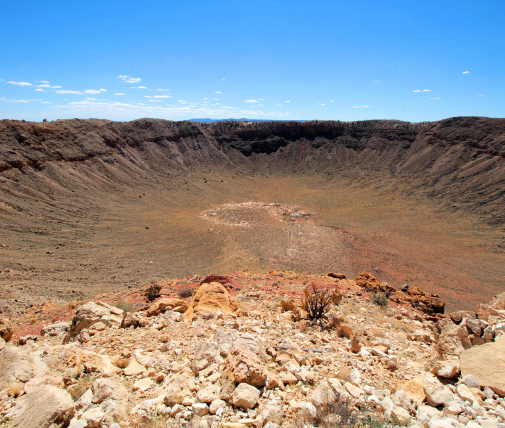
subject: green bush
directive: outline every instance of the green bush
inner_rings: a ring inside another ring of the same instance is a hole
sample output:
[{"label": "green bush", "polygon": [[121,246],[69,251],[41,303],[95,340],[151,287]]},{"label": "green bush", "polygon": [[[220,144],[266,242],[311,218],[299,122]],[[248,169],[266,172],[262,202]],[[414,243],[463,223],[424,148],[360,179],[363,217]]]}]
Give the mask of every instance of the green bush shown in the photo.
[{"label": "green bush", "polygon": [[388,299],[384,294],[380,293],[375,293],[372,297],[372,301],[379,306],[384,307],[388,305]]}]

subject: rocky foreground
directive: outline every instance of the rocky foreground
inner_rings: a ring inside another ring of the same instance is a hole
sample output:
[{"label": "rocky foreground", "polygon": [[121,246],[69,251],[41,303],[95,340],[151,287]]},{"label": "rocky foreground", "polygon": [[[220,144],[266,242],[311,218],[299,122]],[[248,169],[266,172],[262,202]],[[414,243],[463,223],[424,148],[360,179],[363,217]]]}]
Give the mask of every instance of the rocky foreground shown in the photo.
[{"label": "rocky foreground", "polygon": [[[397,291],[368,274],[360,274],[355,282],[342,275],[313,276],[271,271],[269,275],[254,275],[247,271],[231,275],[161,282],[159,296],[150,303],[141,302],[146,289],[119,295],[102,295],[90,302],[77,302],[57,308],[48,304],[36,307],[20,318],[0,321],[0,427],[161,427],[165,426],[238,427],[389,426],[493,428],[505,426],[505,294],[473,311],[461,311],[443,316],[444,305],[440,298],[410,286]],[[298,305],[305,289],[334,292],[342,296],[319,321],[310,321]],[[71,320],[61,320],[71,308]]]}]

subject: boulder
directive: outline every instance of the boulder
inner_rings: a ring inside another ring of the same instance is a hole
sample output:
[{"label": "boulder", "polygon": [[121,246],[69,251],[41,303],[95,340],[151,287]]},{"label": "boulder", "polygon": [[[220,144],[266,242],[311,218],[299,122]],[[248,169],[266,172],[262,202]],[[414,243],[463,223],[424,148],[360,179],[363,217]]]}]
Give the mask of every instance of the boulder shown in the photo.
[{"label": "boulder", "polygon": [[54,386],[48,385],[42,385],[32,390],[27,394],[22,396],[17,399],[16,407],[18,411],[11,424],[10,427],[15,428],[52,428],[59,425],[65,426],[68,425],[74,414],[74,403],[69,393]]},{"label": "boulder", "polygon": [[192,405],[192,410],[194,415],[198,417],[201,417],[209,413],[209,407],[204,403],[196,403]]},{"label": "boulder", "polygon": [[214,401],[215,400],[219,399],[220,394],[220,390],[219,386],[214,384],[202,389],[197,392],[196,398],[199,402],[204,403],[210,403]]},{"label": "boulder", "polygon": [[437,388],[433,388],[428,386],[424,388],[428,404],[434,407],[437,407],[443,405],[447,405],[452,401],[453,401],[455,397],[451,390],[448,386],[441,386]]},{"label": "boulder", "polygon": [[449,379],[453,379],[458,377],[460,372],[459,361],[457,360],[450,361],[437,361],[437,362],[431,372],[437,376],[442,378]]},{"label": "boulder", "polygon": [[0,338],[1,338],[6,342],[8,342],[11,338],[13,334],[13,330],[11,325],[9,321],[5,319],[0,319]]},{"label": "boulder", "polygon": [[61,322],[53,324],[47,325],[41,328],[40,335],[43,336],[56,336],[64,334],[68,332],[70,328],[70,322],[66,321],[68,322]]},{"label": "boulder", "polygon": [[502,335],[494,342],[487,343],[480,346],[474,347],[463,352],[460,356],[461,372],[462,376],[472,375],[482,387],[489,387],[496,393],[502,397],[505,396],[505,335]]},{"label": "boulder", "polygon": [[92,302],[88,302],[78,308],[73,318],[67,335],[64,340],[64,343],[75,341],[77,337],[83,330],[91,328],[96,323],[101,322],[108,327],[115,326],[120,327],[123,317],[112,313],[107,307]]},{"label": "boulder", "polygon": [[11,383],[22,382],[24,383],[35,377],[41,376],[48,372],[48,368],[41,358],[39,352],[34,352],[28,348],[23,348],[7,345],[0,353],[0,390],[2,390],[4,386]]},{"label": "boulder", "polygon": [[177,312],[184,312],[188,309],[188,305],[186,301],[182,300],[183,299],[166,297],[157,300],[152,304],[146,312],[147,317],[153,317],[165,312],[170,309],[177,309]]},{"label": "boulder", "polygon": [[261,426],[273,425],[274,426],[280,426],[284,415],[282,410],[279,407],[271,405],[267,405],[260,413],[257,418]]},{"label": "boulder", "polygon": [[[446,360],[450,360],[458,356],[467,349],[471,348],[471,341],[466,337],[461,335],[460,326],[456,325],[448,318],[444,318],[436,324],[436,326],[440,333],[438,344],[439,353],[442,359]],[[466,326],[462,330],[466,331]]]},{"label": "boulder", "polygon": [[266,365],[253,354],[242,348],[235,346],[230,352],[224,363],[224,367],[221,376],[221,385],[225,393],[230,387],[230,385],[235,385],[238,383],[245,383],[257,387],[265,387],[269,389],[277,388],[284,389],[283,382],[274,374],[267,369]]},{"label": "boulder", "polygon": [[231,402],[234,406],[243,408],[248,409],[253,408],[257,403],[259,399],[260,395],[260,391],[256,388],[248,384],[244,383],[240,383],[236,388],[232,394],[231,398]]},{"label": "boulder", "polygon": [[103,376],[107,377],[121,372],[121,369],[113,365],[110,360],[109,356],[95,353],[95,352],[83,350],[79,348],[72,348],[67,351],[65,358],[66,364],[70,367],[78,367],[83,366],[87,373],[97,372],[102,374]]},{"label": "boulder", "polygon": [[426,397],[424,390],[425,387],[430,387],[434,388],[438,387],[442,385],[440,381],[436,377],[429,373],[428,373],[423,376],[419,376],[415,377],[408,381],[402,382],[397,385],[397,389],[404,391],[408,397],[412,399],[417,405],[421,405]]},{"label": "boulder", "polygon": [[213,363],[220,354],[218,344],[214,342],[199,341],[196,345],[194,358],[191,364],[191,368],[195,374],[198,374],[200,370],[203,370]]},{"label": "boulder", "polygon": [[328,381],[325,380],[320,383],[312,393],[310,397],[310,401],[317,409],[328,408],[333,405],[333,404],[337,398],[337,394],[336,394],[331,386]]},{"label": "boulder", "polygon": [[223,285],[217,282],[213,282],[211,283],[205,283],[200,286],[196,292],[187,310],[184,314],[185,319],[191,319],[202,313],[214,313],[219,312],[223,314],[237,315],[240,309],[236,300]]}]

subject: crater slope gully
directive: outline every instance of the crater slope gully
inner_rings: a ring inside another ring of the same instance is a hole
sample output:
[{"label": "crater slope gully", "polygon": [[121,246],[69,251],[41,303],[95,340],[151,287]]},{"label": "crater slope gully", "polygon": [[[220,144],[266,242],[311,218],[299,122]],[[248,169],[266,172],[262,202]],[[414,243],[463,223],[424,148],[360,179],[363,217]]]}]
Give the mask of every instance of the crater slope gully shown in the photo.
[{"label": "crater slope gully", "polygon": [[505,119],[461,117],[430,123],[409,123],[397,121],[331,122],[234,122],[200,123],[142,119],[130,122],[115,122],[104,120],[60,120],[48,123],[0,120],[0,310],[5,316],[45,301],[61,302],[88,299],[99,293],[125,290],[163,279],[249,270],[260,273],[274,270],[316,275],[339,271],[353,278],[362,271],[372,272],[378,279],[398,288],[405,284],[418,286],[445,299],[447,311],[466,309],[503,291],[505,280]]}]

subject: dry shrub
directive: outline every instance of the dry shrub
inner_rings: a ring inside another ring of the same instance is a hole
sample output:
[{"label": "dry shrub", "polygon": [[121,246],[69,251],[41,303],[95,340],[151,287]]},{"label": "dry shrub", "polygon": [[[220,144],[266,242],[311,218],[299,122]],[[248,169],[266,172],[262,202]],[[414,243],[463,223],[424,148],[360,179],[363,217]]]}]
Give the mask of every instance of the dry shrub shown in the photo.
[{"label": "dry shrub", "polygon": [[329,311],[332,305],[338,305],[342,299],[342,295],[336,290],[330,292],[326,289],[322,290],[318,290],[314,284],[311,284],[312,288],[312,292],[309,292],[306,288],[304,291],[304,298],[302,298],[301,309],[307,312],[307,315],[310,320],[319,320],[323,318],[323,315]]},{"label": "dry shrub", "polygon": [[180,290],[179,289],[178,296],[181,298],[185,298],[192,297],[194,293],[194,291],[192,288],[188,287],[185,287]]},{"label": "dry shrub", "polygon": [[285,313],[287,311],[291,311],[295,310],[296,306],[292,298],[287,298],[280,300],[280,305],[282,309]]},{"label": "dry shrub", "polygon": [[127,313],[135,312],[135,305],[133,302],[125,301],[119,301],[115,306],[119,309],[123,310],[126,314]]},{"label": "dry shrub", "polygon": [[341,338],[345,338],[350,339],[353,337],[353,330],[349,327],[344,325],[340,325],[337,329],[337,336]]},{"label": "dry shrub", "polygon": [[145,289],[144,296],[150,302],[151,302],[159,297],[160,297],[161,286],[154,283],[150,283],[146,290]]}]

